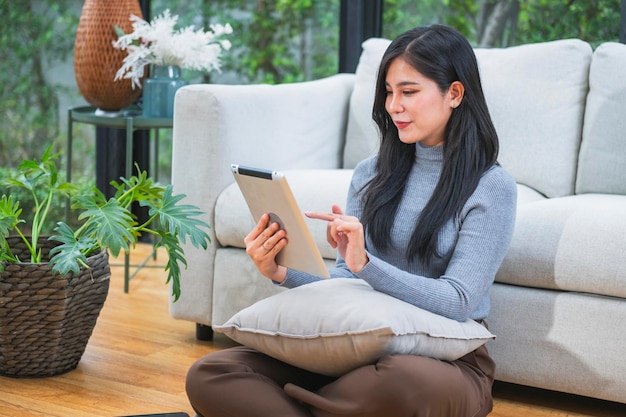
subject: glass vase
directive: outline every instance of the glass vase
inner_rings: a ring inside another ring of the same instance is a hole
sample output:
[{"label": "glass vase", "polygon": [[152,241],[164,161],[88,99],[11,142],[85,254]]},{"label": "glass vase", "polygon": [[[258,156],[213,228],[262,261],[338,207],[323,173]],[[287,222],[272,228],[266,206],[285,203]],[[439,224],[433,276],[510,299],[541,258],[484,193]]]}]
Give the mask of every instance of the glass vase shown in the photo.
[{"label": "glass vase", "polygon": [[153,66],[151,76],[144,81],[143,88],[143,116],[153,118],[169,118],[173,117],[174,101],[176,91],[189,83],[181,78],[181,68],[177,66],[171,66]]}]

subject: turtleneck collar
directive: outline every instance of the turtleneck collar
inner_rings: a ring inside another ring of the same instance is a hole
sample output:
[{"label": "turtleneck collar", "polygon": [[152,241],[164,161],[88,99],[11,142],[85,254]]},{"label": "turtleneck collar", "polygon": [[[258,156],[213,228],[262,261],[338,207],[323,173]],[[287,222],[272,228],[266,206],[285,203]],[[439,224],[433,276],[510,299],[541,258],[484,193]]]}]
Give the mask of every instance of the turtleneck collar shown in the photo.
[{"label": "turtleneck collar", "polygon": [[443,152],[444,146],[425,146],[418,142],[415,149],[416,155],[416,161],[420,160],[424,161],[443,162]]}]

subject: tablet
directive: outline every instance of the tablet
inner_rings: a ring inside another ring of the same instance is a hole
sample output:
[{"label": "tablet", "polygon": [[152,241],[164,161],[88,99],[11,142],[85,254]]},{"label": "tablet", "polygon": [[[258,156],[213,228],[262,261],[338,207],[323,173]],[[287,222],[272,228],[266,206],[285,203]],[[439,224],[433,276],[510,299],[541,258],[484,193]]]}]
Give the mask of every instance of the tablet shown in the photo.
[{"label": "tablet", "polygon": [[263,213],[269,213],[271,222],[275,222],[287,232],[288,243],[277,256],[276,261],[279,265],[325,278],[329,277],[328,271],[305,221],[304,215],[299,208],[285,177],[281,172],[261,169],[233,164],[231,169],[235,179],[246,201],[255,222],[258,222]]}]

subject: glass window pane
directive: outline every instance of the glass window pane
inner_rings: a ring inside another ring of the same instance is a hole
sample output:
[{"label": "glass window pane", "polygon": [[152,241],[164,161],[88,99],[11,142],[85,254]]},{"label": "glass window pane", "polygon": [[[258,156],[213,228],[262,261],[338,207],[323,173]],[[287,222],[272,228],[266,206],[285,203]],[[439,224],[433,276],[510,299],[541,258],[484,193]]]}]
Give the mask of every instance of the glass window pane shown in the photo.
[{"label": "glass window pane", "polygon": [[474,46],[493,47],[501,47],[569,38],[578,38],[589,42],[593,45],[608,41],[617,41],[619,36],[620,14],[620,0],[571,1],[567,0],[531,0],[527,1],[507,0],[488,0],[481,2],[464,0],[384,0],[383,37],[393,38],[403,31],[415,26],[438,23],[450,25],[460,30]]},{"label": "glass window pane", "polygon": [[[197,27],[205,27],[212,23],[230,23],[234,31],[229,39],[232,43],[232,49],[223,55],[222,73],[196,74],[200,82],[239,83],[282,83],[316,79],[336,73],[338,65],[339,11],[340,0],[318,0],[314,1],[292,0],[192,0],[185,2],[170,0],[152,0],[152,15],[156,16],[168,8],[175,14],[180,15],[179,25],[184,26],[192,24]],[[191,77],[188,73],[186,79]]]}]

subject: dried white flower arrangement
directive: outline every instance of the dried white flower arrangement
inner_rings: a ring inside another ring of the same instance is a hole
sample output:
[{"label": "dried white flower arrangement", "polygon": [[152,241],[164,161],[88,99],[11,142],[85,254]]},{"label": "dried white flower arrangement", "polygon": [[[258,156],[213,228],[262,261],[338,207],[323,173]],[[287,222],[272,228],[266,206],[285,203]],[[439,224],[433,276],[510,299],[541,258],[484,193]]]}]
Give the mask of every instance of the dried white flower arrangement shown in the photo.
[{"label": "dried white flower arrangement", "polygon": [[133,87],[137,86],[141,88],[141,80],[144,75],[144,67],[150,64],[161,66],[175,65],[183,68],[203,71],[220,70],[220,56],[223,50],[228,50],[231,46],[230,41],[218,38],[232,33],[231,25],[212,24],[208,32],[202,29],[196,30],[191,26],[176,30],[175,26],[178,20],[178,15],[171,15],[169,10],[165,10],[162,15],[155,17],[150,23],[135,15],[131,15],[130,19],[133,23],[133,32],[129,34],[121,33],[119,39],[113,42],[113,48],[129,51],[116,75],[115,80],[126,79],[131,79]]}]

